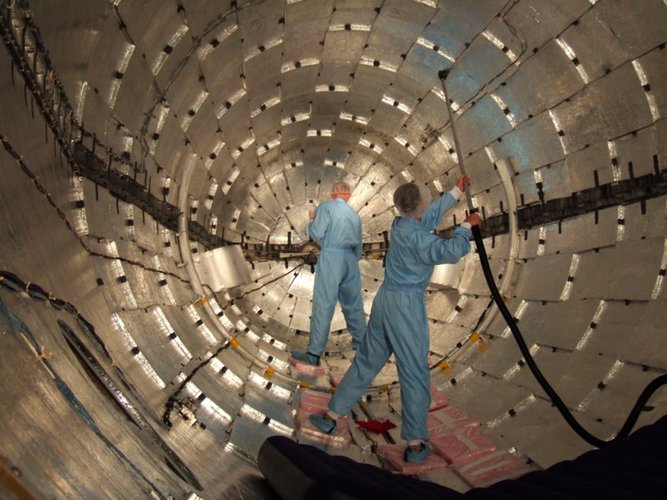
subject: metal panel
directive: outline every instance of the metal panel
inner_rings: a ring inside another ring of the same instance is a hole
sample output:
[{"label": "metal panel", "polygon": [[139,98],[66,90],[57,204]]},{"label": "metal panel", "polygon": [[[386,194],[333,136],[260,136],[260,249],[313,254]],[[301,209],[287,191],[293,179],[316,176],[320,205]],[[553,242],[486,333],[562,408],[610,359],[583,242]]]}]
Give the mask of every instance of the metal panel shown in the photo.
[{"label": "metal panel", "polygon": [[[594,300],[570,300],[562,302],[547,302],[527,301],[526,306],[523,310],[518,326],[523,336],[529,344],[535,343],[541,346],[558,348],[570,351],[574,350],[586,332],[595,315],[599,302]],[[507,337],[511,334],[503,318],[498,314],[489,328],[490,333]],[[517,302],[516,298],[510,305],[510,310],[514,311]]]},{"label": "metal panel", "polygon": [[639,240],[645,237],[652,238],[663,236],[667,234],[667,196],[647,200],[645,204],[645,214],[641,203],[638,203],[625,206],[625,236],[628,241]]},{"label": "metal panel", "polygon": [[200,265],[199,272],[203,283],[207,284],[214,291],[219,291],[223,289],[230,288],[250,282],[250,278],[249,267],[244,257],[240,246],[236,245],[217,248],[200,254]]},{"label": "metal panel", "polygon": [[[462,259],[464,263],[465,269],[458,287],[461,293],[486,296],[490,295],[487,283],[482,275],[478,271],[481,265],[479,260],[479,256],[475,253],[472,253]],[[501,259],[492,259],[489,263],[494,277],[498,277],[502,273],[506,266],[505,261]]]},{"label": "metal panel", "polygon": [[[539,348],[532,356],[547,380],[556,390],[568,407],[575,408],[606,376],[614,366],[617,361],[613,358],[599,356],[597,353],[581,352],[569,353],[565,351]],[[505,377],[520,386],[530,388],[535,394],[547,399],[546,395],[527,366],[523,366],[510,375]]]},{"label": "metal panel", "polygon": [[542,188],[544,195],[544,201],[546,202],[550,200],[567,197],[575,190],[570,186],[569,167],[567,161],[557,161],[552,164],[538,170],[542,180]]},{"label": "metal panel", "polygon": [[664,239],[650,239],[641,241],[619,243],[616,247],[600,250],[599,253],[590,252],[580,255],[580,262],[576,275],[576,283],[573,289],[572,298],[595,298],[625,300],[650,300],[659,271],[664,250]]},{"label": "metal panel", "polygon": [[[653,82],[660,81],[664,78],[665,58],[666,57],[664,51],[659,49],[655,49],[638,59],[641,66],[647,76],[647,80],[649,85]],[[662,85],[657,85],[650,88],[651,95],[655,98],[658,110],[659,116],[665,117],[667,108],[667,93]]]},{"label": "metal panel", "polygon": [[[151,109],[159,102],[159,98],[151,87],[153,80],[153,75],[143,58],[135,51],[122,78],[122,80],[113,109],[113,114],[117,121],[127,128],[131,133],[141,130],[146,118],[135,110],[140,109]],[[138,159],[139,155],[133,155],[133,159]]]},{"label": "metal panel", "polygon": [[600,210],[597,214],[588,214],[578,218],[565,220],[561,223],[546,225],[544,250],[544,254],[549,254],[573,252],[579,252],[615,245],[617,238],[617,224],[618,212],[616,208]]},{"label": "metal panel", "polygon": [[[5,383],[1,386],[3,400],[11,399],[17,403],[10,413],[8,405],[2,405],[3,424],[0,437],[6,444],[4,454],[14,457],[12,463],[24,481],[41,491],[58,496],[94,495],[100,484],[105,484],[105,491],[112,496],[142,496],[155,489],[186,495],[186,488],[175,480],[162,461],[162,455],[155,452],[155,443],[142,442],[142,434],[116,405],[110,406],[108,395],[100,392],[94,382],[84,374],[83,368],[60,336],[62,344],[54,346],[44,332],[48,331],[46,324],[55,325],[55,314],[38,308],[27,310],[3,292],[3,302],[26,323],[40,345],[46,344],[55,355],[48,370],[41,362],[35,362],[34,354],[19,335],[2,335],[2,351],[22,367],[32,364],[34,368],[29,378],[5,361],[0,369]],[[132,472],[128,474],[128,462],[132,463],[151,478]],[[112,429],[123,434],[126,439],[121,442],[113,440]],[[31,449],[27,444],[35,438],[41,442],[38,450]],[[99,459],[99,466],[84,474],[87,465]],[[19,388],[25,388],[33,397],[25,398]],[[119,477],[124,477],[125,481],[115,481]],[[3,327],[9,326],[3,319]]]},{"label": "metal panel", "polygon": [[[224,20],[226,16],[230,15],[233,11],[233,0],[227,0],[220,2],[200,2],[197,0],[182,0],[183,10],[185,20],[190,29],[192,36],[202,36],[211,32],[215,32],[215,28],[219,26],[219,22]],[[205,42],[208,39],[204,38]]]},{"label": "metal panel", "polygon": [[261,2],[251,8],[241,9],[237,10],[238,21],[240,30],[244,40],[244,56],[248,57],[250,51],[256,48],[264,45],[273,40],[282,39],[283,25],[280,21],[284,14],[284,5],[280,2]]},{"label": "metal panel", "polygon": [[508,56],[485,37],[477,36],[458,59],[456,64],[447,80],[449,94],[455,102],[460,103],[475,99],[484,85],[512,65]]},{"label": "metal panel", "polygon": [[[607,425],[613,429],[620,429],[624,423],[626,417],[643,387],[647,386],[651,380],[659,376],[659,372],[652,370],[647,370],[643,367],[624,364],[619,369],[615,371],[613,377],[605,379],[605,385],[603,390],[596,389],[590,400],[586,402],[586,411],[593,417],[599,418]],[[665,399],[657,393],[651,400],[652,410],[641,412],[636,427],[640,428],[656,421],[665,411]]]},{"label": "metal panel", "polygon": [[[599,352],[622,361],[651,366],[655,366],[665,354],[666,347],[659,341],[666,316],[664,305],[658,301],[643,303],[631,303],[611,301],[606,301],[595,327],[586,338],[583,348],[591,352]],[[631,339],[627,339],[627,331],[635,331]]]},{"label": "metal panel", "polygon": [[540,237],[540,228],[533,228],[535,229],[526,230],[519,232],[518,236],[519,238],[519,252],[518,257],[524,259],[532,259],[538,256],[538,252]]},{"label": "metal panel", "polygon": [[444,264],[436,265],[430,279],[429,284],[430,287],[438,288],[442,287],[447,288],[457,288],[460,281],[464,266],[464,261],[459,259],[459,262],[455,264]]},{"label": "metal panel", "polygon": [[[342,77],[354,72],[356,63],[360,58],[361,53],[368,37],[368,33],[364,31],[328,31],[325,38],[325,42],[322,54],[322,62],[327,64],[323,68],[322,74],[325,81],[321,83],[337,84],[344,83],[347,79],[343,80]],[[338,67],[331,66],[331,63],[338,63]],[[368,13],[365,17],[369,17]]]},{"label": "metal panel", "polygon": [[438,3],[438,8],[430,24],[426,29],[423,36],[444,49],[447,53],[455,56],[464,49],[464,44],[471,41],[498,13],[503,8],[503,3],[497,0],[487,1],[474,0],[474,9],[454,0],[445,0]]},{"label": "metal panel", "polygon": [[[279,398],[270,390],[271,386],[267,390],[266,386],[261,387],[250,381],[246,386],[244,394],[244,403],[266,415],[270,418],[276,420],[282,424],[289,427],[293,427],[293,417],[291,408],[286,404],[286,400]],[[262,382],[274,384],[275,383],[263,378]]]},{"label": "metal panel", "polygon": [[540,257],[526,262],[519,266],[520,272],[516,288],[514,292],[515,296],[528,299],[537,300],[547,300],[554,301],[559,299],[566,284],[572,259],[572,255],[552,255]]},{"label": "metal panel", "polygon": [[568,155],[566,159],[566,165],[569,175],[571,190],[575,192],[591,188],[595,186],[595,175],[597,175],[600,183],[603,184],[610,182],[611,178],[611,161],[607,152],[608,151],[606,143],[599,142],[591,147],[585,148]]},{"label": "metal panel", "polygon": [[[297,103],[305,101],[305,96],[310,95],[316,88],[317,77],[319,70],[319,66],[313,65],[299,68],[283,74],[281,81],[281,92],[287,111],[291,110],[295,108],[299,109],[303,107]],[[288,101],[294,99],[294,103]]]},{"label": "metal panel", "polygon": [[179,349],[176,343],[169,339],[167,334],[161,331],[158,326],[147,313],[136,311],[127,311],[120,314],[120,315],[134,341],[149,364],[165,384],[174,380],[180,371],[181,366],[186,364],[191,358],[188,354]]},{"label": "metal panel", "polygon": [[[511,101],[520,103],[518,117],[525,113],[535,115],[556,106],[565,99],[577,94],[585,86],[578,75],[575,67],[557,43],[551,41],[539,49],[539,51],[523,63],[522,70],[511,77],[506,88],[515,96]],[[538,95],[530,89],[540,88]],[[504,90],[500,89],[499,93],[502,97]]]},{"label": "metal panel", "polygon": [[[263,146],[268,150],[268,144],[274,140],[280,140],[280,135],[282,110],[276,105],[268,109],[262,111],[251,120],[253,131],[258,138],[264,138],[264,141],[257,145]],[[271,90],[266,94],[261,94],[257,96],[257,102],[251,103],[252,114],[263,106],[265,106],[265,102],[275,99],[279,99],[277,91]],[[271,154],[264,153],[259,157],[264,165],[267,161],[267,157],[271,157]]]},{"label": "metal panel", "polygon": [[282,173],[272,177],[269,182],[269,187],[274,197],[275,201],[282,213],[292,202],[285,175]]},{"label": "metal panel", "polygon": [[524,0],[514,5],[505,18],[524,39],[528,48],[540,47],[561,33],[587,10],[591,8],[589,0],[562,0],[558,2],[543,2],[539,0]]},{"label": "metal panel", "polygon": [[391,63],[398,66],[402,61],[400,55],[406,53],[415,38],[420,35],[426,25],[437,11],[430,6],[414,2],[409,3],[398,0],[391,0],[382,3],[379,13],[373,24],[373,29],[370,34],[368,41],[369,46],[365,53],[372,59],[379,59],[384,61],[391,57]]},{"label": "metal panel", "polygon": [[667,22],[667,13],[664,8],[664,3],[659,0],[650,0],[642,4],[642,9],[636,9],[632,3],[619,3],[608,5],[601,5],[597,13],[607,25],[609,30],[620,40],[624,40],[624,50],[634,57],[664,42],[664,34],[661,30]]},{"label": "metal panel", "polygon": [[224,104],[227,98],[243,86],[240,64],[241,40],[242,36],[237,25],[233,20],[229,19],[218,26],[205,40],[207,44],[199,50],[205,50],[205,54],[198,55],[201,71],[205,75],[206,87],[211,92],[212,100],[216,103],[213,110],[219,110],[220,106]]},{"label": "metal panel", "polygon": [[499,417],[506,415],[509,409],[515,407],[531,395],[527,390],[502,380],[492,377],[485,373],[472,370],[462,377],[457,377],[457,384],[448,383],[436,386],[450,398],[452,406],[457,406],[468,409],[469,415],[483,423],[487,423]]},{"label": "metal panel", "polygon": [[511,124],[507,120],[506,116],[497,104],[490,98],[484,98],[473,107],[458,120],[457,125],[457,134],[462,140],[462,146],[463,150],[460,154],[466,155],[481,148],[490,142],[504,135],[512,129]]},{"label": "metal panel", "polygon": [[[259,48],[260,53],[256,56],[249,60],[245,61],[243,68],[245,80],[247,86],[250,105],[252,110],[261,105],[268,95],[274,92],[277,87],[280,83],[280,72],[282,64],[282,44],[280,44],[268,49]],[[244,46],[247,46],[246,41],[244,38]]]},{"label": "metal panel", "polygon": [[[591,83],[590,88],[591,94],[588,98],[597,104],[600,117],[603,121],[603,129],[609,138],[617,137],[649,125],[653,122],[648,106],[637,106],[633,103],[645,101],[645,93],[641,86],[634,68],[631,64],[625,64],[605,77]],[[618,99],[617,95],[624,95],[624,99]]]},{"label": "metal panel", "polygon": [[627,47],[623,47],[619,42],[619,34],[598,11],[591,9],[580,17],[576,25],[572,25],[561,34],[560,38],[570,47],[588,76],[592,81],[602,76],[608,71],[619,66],[625,62],[628,56]]},{"label": "metal panel", "polygon": [[[370,121],[370,126],[372,127],[380,133],[385,134],[389,137],[395,137],[400,134],[402,126],[407,116],[403,113],[387,106],[386,104],[378,103],[377,108]],[[392,140],[392,145],[395,143]]]},{"label": "metal panel", "polygon": [[404,62],[399,71],[399,76],[406,81],[417,82],[427,88],[440,87],[437,71],[440,69],[447,69],[452,65],[449,61],[433,50],[415,43],[407,54]]},{"label": "metal panel", "polygon": [[275,221],[269,217],[261,208],[261,207],[252,196],[247,196],[244,203],[241,207],[242,213],[238,216],[238,221],[235,228],[240,231],[244,231],[248,230],[253,232],[253,237],[261,239],[256,235],[269,232]]},{"label": "metal panel", "polygon": [[456,312],[451,322],[456,325],[465,327],[470,330],[476,325],[481,315],[487,308],[489,304],[488,296],[462,295],[457,304],[460,310]]},{"label": "metal panel", "polygon": [[563,132],[564,151],[569,154],[593,146],[600,152],[596,155],[598,164],[605,156],[599,156],[606,143],[607,136],[605,131],[600,128],[601,119],[599,105],[591,97],[589,88],[574,95],[551,110],[557,118]]},{"label": "metal panel", "polygon": [[276,197],[272,191],[269,184],[261,179],[257,182],[262,183],[253,189],[253,196],[260,205],[263,211],[265,211],[267,216],[274,220],[279,217],[283,212],[276,202]]},{"label": "metal panel", "polygon": [[[553,407],[547,402],[540,399],[529,399],[516,407],[517,413],[513,416],[506,416],[492,428],[493,435],[497,433],[512,442],[520,438],[522,442],[521,452],[526,455],[540,467],[545,468],[561,460],[561,457],[574,457],[590,450],[591,446],[587,444],[571,430]],[[608,428],[578,413],[575,418],[591,432],[598,436],[608,436],[611,432]],[[559,438],[550,441],[550,446],[544,446],[545,429],[549,429],[550,434]]]},{"label": "metal panel", "polygon": [[657,142],[656,131],[653,127],[636,132],[615,141],[617,156],[617,161],[621,171],[621,179],[626,179],[631,178],[630,169],[633,176],[641,176],[655,173],[653,163],[653,156],[657,150]]},{"label": "metal panel", "polygon": [[285,8],[284,44],[286,59],[300,60],[306,58],[317,58],[320,54],[320,45],[309,42],[323,40],[329,24],[333,7],[333,0],[306,0],[296,5],[288,3]]},{"label": "metal panel", "polygon": [[[511,379],[510,374],[523,366],[518,364],[522,358],[521,353],[513,338],[492,338],[487,341],[488,349],[483,353],[477,356],[477,358],[471,361],[471,366],[477,371],[489,374],[495,378],[509,380]],[[513,378],[511,382],[516,383]]]},{"label": "metal panel", "polygon": [[494,151],[499,158],[513,157],[512,164],[518,172],[550,164],[563,159],[563,151],[557,133],[551,120],[547,114],[542,114],[520,126],[502,138],[502,143],[494,145]]},{"label": "metal panel", "polygon": [[436,355],[443,356],[447,356],[458,348],[458,345],[464,342],[468,337],[470,332],[468,328],[460,327],[444,323],[434,322],[429,325],[430,339],[430,350],[434,358],[430,361],[434,362],[437,360]]}]

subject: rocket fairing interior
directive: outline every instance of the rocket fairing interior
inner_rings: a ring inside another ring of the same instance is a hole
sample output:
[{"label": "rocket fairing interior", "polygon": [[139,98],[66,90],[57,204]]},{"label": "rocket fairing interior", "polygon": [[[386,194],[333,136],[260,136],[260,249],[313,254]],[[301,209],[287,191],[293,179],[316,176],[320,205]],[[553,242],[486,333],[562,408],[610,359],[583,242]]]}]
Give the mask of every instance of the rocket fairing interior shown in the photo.
[{"label": "rocket fairing interior", "polygon": [[[0,246],[0,443],[1,467],[14,481],[0,480],[0,496],[22,486],[37,497],[182,498],[273,498],[256,465],[258,451],[268,436],[283,435],[371,465],[387,466],[379,447],[400,442],[400,391],[394,362],[388,363],[353,412],[358,420],[389,420],[398,426],[379,435],[350,426],[350,442],[325,442],[296,428],[305,391],[328,394],[355,356],[339,307],[320,371],[290,366],[289,351],[307,346],[316,250],[307,237],[308,210],[326,198],[334,181],[348,181],[363,226],[362,291],[366,314],[382,281],[388,228],[396,215],[391,194],[404,181],[425,184],[434,197],[452,188],[464,159],[493,275],[539,366],[579,421],[602,440],[615,435],[644,385],[667,370],[667,172],[667,3],[663,0],[262,0],[95,0],[1,0],[0,5],[0,141],[2,238]],[[592,449],[565,424],[529,371],[487,287],[474,251],[455,268],[435,275],[426,293],[432,389],[475,421],[494,445],[539,470]],[[419,476],[462,492],[472,487],[453,467],[425,471]],[[667,392],[661,388],[642,412],[637,427],[649,425],[667,413]],[[468,215],[464,199],[442,219],[438,231],[445,236]],[[456,147],[440,78],[440,70],[447,70],[448,99],[461,149]]]}]

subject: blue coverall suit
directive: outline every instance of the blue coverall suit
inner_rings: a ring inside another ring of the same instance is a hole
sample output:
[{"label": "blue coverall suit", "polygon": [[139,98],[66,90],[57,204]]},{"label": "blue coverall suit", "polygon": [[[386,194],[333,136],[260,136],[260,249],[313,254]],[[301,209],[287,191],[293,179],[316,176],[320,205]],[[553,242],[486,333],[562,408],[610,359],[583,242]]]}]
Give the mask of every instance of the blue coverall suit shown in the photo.
[{"label": "blue coverall suit", "polygon": [[396,217],[392,225],[391,240],[386,260],[385,279],[374,300],[366,334],[353,362],[336,391],[329,405],[330,410],[340,415],[347,415],[391,355],[395,353],[401,390],[402,416],[401,437],[407,441],[428,440],[427,416],[431,401],[430,390],[430,376],[428,364],[429,336],[424,295],[435,264],[454,263],[470,251],[471,229],[457,226],[451,239],[442,239],[432,233],[445,212],[456,203],[461,191],[455,188],[425,209],[422,219]]},{"label": "blue coverall suit", "polygon": [[325,351],[336,301],[340,302],[342,311],[355,348],[359,345],[366,329],[366,321],[361,294],[361,284],[359,268],[359,262],[362,252],[362,240],[361,221],[354,209],[342,199],[338,198],[324,202],[319,205],[314,220],[310,222],[308,229],[310,237],[319,242],[321,247],[321,252],[316,265],[313,296],[313,303],[310,326],[310,338],[307,352],[319,356]]}]

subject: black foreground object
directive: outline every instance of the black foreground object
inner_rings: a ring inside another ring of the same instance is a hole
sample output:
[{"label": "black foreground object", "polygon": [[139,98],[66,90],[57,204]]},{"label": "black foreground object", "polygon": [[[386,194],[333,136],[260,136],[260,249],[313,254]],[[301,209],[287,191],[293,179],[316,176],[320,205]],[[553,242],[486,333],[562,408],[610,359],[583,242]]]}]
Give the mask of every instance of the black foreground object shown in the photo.
[{"label": "black foreground object", "polygon": [[284,436],[272,436],[264,442],[258,454],[258,466],[271,486],[283,500],[343,500],[348,499],[393,500],[418,499],[422,500],[477,499],[584,499],[624,500],[667,498],[667,415],[654,424],[640,428],[628,437],[615,441],[602,449],[589,451],[575,459],[557,463],[545,470],[531,472],[515,480],[505,480],[486,488],[477,488],[461,493],[441,485],[390,472],[371,465],[358,463],[348,457],[332,456],[312,446],[299,444]]}]

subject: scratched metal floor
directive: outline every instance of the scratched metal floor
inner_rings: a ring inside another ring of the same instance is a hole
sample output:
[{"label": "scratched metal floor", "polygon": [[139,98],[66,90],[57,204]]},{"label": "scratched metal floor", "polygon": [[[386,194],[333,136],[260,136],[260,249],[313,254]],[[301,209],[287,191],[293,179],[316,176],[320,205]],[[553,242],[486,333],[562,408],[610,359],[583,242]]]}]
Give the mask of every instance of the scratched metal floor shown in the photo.
[{"label": "scratched metal floor", "polygon": [[[586,428],[604,439],[615,434],[644,384],[666,370],[667,164],[667,4],[660,0],[484,0],[386,0],[144,1],[4,0],[0,1],[3,46],[0,50],[0,272],[0,453],[3,467],[40,498],[272,498],[253,462],[265,437],[276,434],[295,436],[294,415],[303,385],[329,389],[329,374],[346,369],[353,352],[340,310],[334,317],[324,376],[297,375],[288,369],[288,351],[306,345],[313,274],[302,256],[308,208],[325,198],[334,180],[345,179],[355,188],[351,203],[361,215],[367,252],[361,264],[366,312],[382,279],[383,234],[394,216],[391,194],[403,181],[425,182],[434,195],[453,186],[458,162],[438,71],[449,68],[448,89],[475,204],[488,222],[486,245],[501,287],[539,365]],[[542,468],[590,449],[563,422],[534,381],[494,307],[474,254],[434,281],[426,297],[431,333],[432,384],[482,424],[499,445]],[[242,244],[253,281],[214,293],[200,256],[222,242]],[[401,419],[395,371],[389,364],[355,412],[362,418]],[[373,444],[384,439],[358,432],[356,444],[336,452],[379,465]],[[639,426],[656,420],[667,411],[667,392],[660,390],[642,415]],[[424,477],[464,491],[468,486],[447,470]],[[441,221],[444,233],[466,216],[463,202]]]}]

